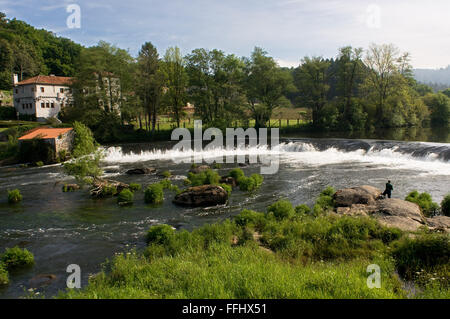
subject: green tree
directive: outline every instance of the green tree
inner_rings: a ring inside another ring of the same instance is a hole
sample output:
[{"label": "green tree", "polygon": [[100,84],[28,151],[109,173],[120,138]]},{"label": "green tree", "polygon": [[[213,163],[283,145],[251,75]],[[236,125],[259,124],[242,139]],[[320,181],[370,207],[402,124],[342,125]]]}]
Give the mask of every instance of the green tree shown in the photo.
[{"label": "green tree", "polygon": [[182,109],[185,105],[186,101],[186,88],[188,83],[188,79],[185,67],[185,62],[178,47],[171,47],[166,50],[161,67],[162,73],[164,76],[165,90],[164,99],[165,103],[170,109],[175,118],[178,127],[180,127],[180,122],[182,114]]},{"label": "green tree", "polygon": [[438,125],[442,125],[444,126],[450,124],[450,98],[443,94],[439,93],[434,94],[429,92],[423,99],[425,103],[429,107],[431,114],[431,120],[433,124]]}]

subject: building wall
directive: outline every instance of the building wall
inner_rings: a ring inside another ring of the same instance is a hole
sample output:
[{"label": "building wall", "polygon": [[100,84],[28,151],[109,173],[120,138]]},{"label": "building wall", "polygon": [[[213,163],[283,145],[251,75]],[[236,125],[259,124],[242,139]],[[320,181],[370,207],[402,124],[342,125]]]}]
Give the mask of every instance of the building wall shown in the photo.
[{"label": "building wall", "polygon": [[71,96],[69,88],[70,87],[58,85],[36,84],[20,85],[13,88],[13,93],[14,107],[19,114],[35,115],[38,120],[44,120],[48,118],[57,116],[61,108],[71,103]]},{"label": "building wall", "polygon": [[57,154],[62,150],[66,150],[64,151],[70,152],[72,149],[75,132],[72,130],[58,137],[59,138],[54,139],[55,143],[55,153]]}]

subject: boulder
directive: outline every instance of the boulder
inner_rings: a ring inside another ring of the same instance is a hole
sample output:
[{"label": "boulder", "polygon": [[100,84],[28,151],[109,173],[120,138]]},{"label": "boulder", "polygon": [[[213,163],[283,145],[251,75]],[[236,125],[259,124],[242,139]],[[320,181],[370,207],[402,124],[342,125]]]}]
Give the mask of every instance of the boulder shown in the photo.
[{"label": "boulder", "polygon": [[126,174],[131,175],[140,175],[149,174],[153,174],[156,172],[156,168],[148,167],[144,167],[142,168],[137,168],[131,169],[127,171],[126,170]]},{"label": "boulder", "polygon": [[350,188],[338,190],[333,196],[336,204],[339,207],[349,207],[355,204],[371,205],[375,204],[375,200],[382,198],[382,194],[381,190],[371,186],[366,185]]},{"label": "boulder", "polygon": [[450,233],[450,217],[446,216],[434,216],[434,217],[426,219],[427,223],[429,227],[430,228],[434,230],[439,231]]},{"label": "boulder", "polygon": [[223,176],[222,178],[221,176],[220,183],[223,184],[227,184],[233,187],[235,187],[237,186],[237,182],[235,178],[227,176]]},{"label": "boulder", "polygon": [[206,170],[210,169],[210,166],[206,165],[200,165],[202,166],[195,167],[190,169],[189,172],[196,174],[200,173],[204,171],[208,171]]},{"label": "boulder", "polygon": [[341,215],[364,216],[370,216],[375,218],[382,224],[389,227],[395,227],[405,231],[415,231],[420,227],[426,225],[427,221],[422,214],[420,208],[417,204],[402,200],[393,198],[389,199],[385,199],[381,194],[379,189],[369,186],[361,186],[352,188],[339,190],[333,196],[336,202],[337,207],[336,212]]},{"label": "boulder", "polygon": [[217,185],[202,185],[188,188],[187,190],[177,195],[176,196],[173,201],[176,204],[197,207],[204,207],[211,206],[222,205],[226,203],[228,198],[228,194],[225,189]]},{"label": "boulder", "polygon": [[104,191],[105,187],[114,187],[116,190],[118,195],[123,189],[128,189],[129,185],[118,181],[112,180],[95,179],[92,183],[92,187],[90,191],[91,196],[95,197],[100,198],[105,196]]}]

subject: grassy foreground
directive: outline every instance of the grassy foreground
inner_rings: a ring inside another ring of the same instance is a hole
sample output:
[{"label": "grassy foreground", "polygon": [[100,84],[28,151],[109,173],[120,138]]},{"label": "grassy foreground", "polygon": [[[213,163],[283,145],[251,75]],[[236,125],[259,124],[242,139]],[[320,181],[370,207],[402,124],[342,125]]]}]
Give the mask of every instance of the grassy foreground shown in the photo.
[{"label": "grassy foreground", "polygon": [[[58,298],[358,298],[450,298],[449,235],[425,232],[406,234],[397,229],[387,228],[370,218],[338,216],[326,210],[326,195],[322,194],[312,213],[304,204],[295,208],[287,201],[280,201],[269,207],[266,213],[244,210],[232,220],[205,226],[191,231],[176,231],[167,225],[152,226],[147,235],[148,248],[143,252],[134,251],[117,255],[105,265],[104,271],[92,278],[88,286],[80,290],[68,290],[59,294]],[[381,270],[381,287],[370,289],[367,284],[369,274],[366,268],[372,264],[378,265]],[[403,279],[415,284],[415,294],[409,295],[403,288]]]}]

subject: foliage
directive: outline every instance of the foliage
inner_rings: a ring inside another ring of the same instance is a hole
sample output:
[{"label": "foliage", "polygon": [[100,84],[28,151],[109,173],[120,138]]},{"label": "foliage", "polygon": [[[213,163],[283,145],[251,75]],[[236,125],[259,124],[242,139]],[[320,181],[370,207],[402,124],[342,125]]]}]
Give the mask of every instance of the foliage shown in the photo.
[{"label": "foliage", "polygon": [[232,192],[232,187],[231,185],[222,183],[223,184],[219,184],[219,186],[220,186],[227,192],[228,196],[230,196]]},{"label": "foliage", "polygon": [[137,183],[130,183],[129,185],[129,189],[133,192],[140,191],[142,189],[142,185]]},{"label": "foliage", "polygon": [[38,167],[40,167],[44,166],[44,163],[41,161],[39,161],[34,164]]},{"label": "foliage", "polygon": [[105,196],[113,196],[117,194],[117,188],[113,185],[105,184],[107,185],[102,186],[102,195]]},{"label": "foliage", "polygon": [[295,213],[298,215],[306,215],[310,213],[311,212],[311,208],[308,206],[304,204],[302,204],[295,207]]},{"label": "foliage", "polygon": [[167,171],[165,171],[161,174],[166,178],[170,178],[172,176],[171,172],[166,170]]},{"label": "foliage", "polygon": [[8,203],[13,204],[20,202],[23,198],[21,194],[19,189],[13,189],[15,190],[8,191]]},{"label": "foliage", "polygon": [[33,254],[26,249],[22,249],[18,247],[14,247],[12,248],[7,248],[4,253],[0,257],[0,261],[8,271],[14,270],[20,268],[32,266],[34,263],[34,258]]},{"label": "foliage", "polygon": [[253,174],[249,177],[241,176],[237,181],[238,185],[239,183],[240,190],[245,191],[253,191],[257,189],[261,186],[263,181],[263,177],[261,175],[257,174]]},{"label": "foliage", "polygon": [[118,195],[117,200],[118,204],[123,205],[132,204],[134,197],[134,195],[132,191],[128,189],[123,189]]},{"label": "foliage", "polygon": [[236,181],[240,179],[238,178],[244,177],[245,175],[242,169],[239,168],[235,168],[233,169],[229,172],[229,176],[234,178]]},{"label": "foliage", "polygon": [[73,124],[73,127],[75,134],[73,143],[72,156],[76,158],[86,155],[94,153],[98,149],[98,145],[95,140],[91,131],[87,126],[79,122],[75,121]]},{"label": "foliage", "polygon": [[[422,233],[413,238],[409,237],[405,237],[395,244],[392,254],[394,258],[396,266],[400,275],[409,280],[414,280],[417,282],[424,284],[424,279],[428,280],[432,278],[448,288],[450,284],[448,274],[450,270],[450,240],[448,234],[428,233]],[[432,276],[427,275],[432,274]]]},{"label": "foliage", "polygon": [[56,162],[56,155],[52,146],[48,143],[43,140],[38,138],[35,138],[31,140],[23,141],[20,145],[18,156],[19,161],[23,163],[29,163],[29,162],[33,163],[40,162],[50,164]]},{"label": "foliage", "polygon": [[329,186],[325,189],[324,189],[316,200],[316,202],[313,208],[313,211],[316,216],[334,208],[335,204],[333,197],[333,196],[335,192],[334,188]]},{"label": "foliage", "polygon": [[423,214],[427,217],[431,217],[436,214],[439,210],[439,206],[438,204],[433,202],[430,194],[424,192],[424,193],[419,194],[419,192],[415,190],[411,192],[410,192],[405,199],[407,201],[412,202],[418,204],[421,209]]},{"label": "foliage", "polygon": [[0,263],[0,287],[5,286],[9,284],[9,277],[8,272],[5,267],[4,267],[2,263]]},{"label": "foliage", "polygon": [[209,169],[196,174],[191,172],[188,173],[188,179],[190,182],[191,186],[199,186],[203,185],[212,184],[210,185],[218,184],[220,180],[220,176],[216,171]]},{"label": "foliage", "polygon": [[448,216],[450,217],[450,194],[449,194],[445,196],[441,203],[441,210],[443,215]]},{"label": "foliage", "polygon": [[103,155],[99,151],[95,152],[95,153],[83,156],[64,163],[63,168],[66,174],[74,176],[78,182],[82,184],[88,182],[90,182],[94,179],[104,174],[99,165],[101,159]]},{"label": "foliage", "polygon": [[280,200],[268,207],[267,213],[269,214],[273,214],[273,215],[277,220],[281,220],[290,218],[294,215],[295,211],[292,205],[289,201],[285,200]]},{"label": "foliage", "polygon": [[150,228],[147,233],[146,238],[148,244],[158,244],[162,245],[166,244],[173,238],[175,233],[173,228],[171,226],[163,224],[164,225],[158,225],[150,227]]},{"label": "foliage", "polygon": [[163,202],[164,198],[163,185],[160,183],[155,183],[148,186],[145,191],[145,202],[151,204],[159,204]]}]

